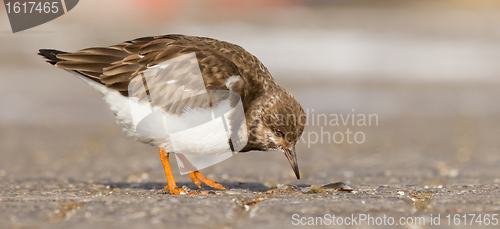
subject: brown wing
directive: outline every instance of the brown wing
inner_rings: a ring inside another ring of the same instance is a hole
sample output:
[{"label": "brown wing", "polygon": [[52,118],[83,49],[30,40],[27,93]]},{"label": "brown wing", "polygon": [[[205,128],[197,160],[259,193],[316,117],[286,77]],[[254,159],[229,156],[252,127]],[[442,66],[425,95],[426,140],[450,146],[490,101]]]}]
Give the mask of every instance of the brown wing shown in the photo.
[{"label": "brown wing", "polygon": [[[147,99],[152,93],[155,105],[164,106],[173,101],[183,100],[196,95],[197,91],[181,87],[191,85],[187,76],[195,74],[194,66],[198,66],[201,71],[206,90],[228,90],[225,83],[229,77],[237,75],[242,77],[243,83],[235,84],[240,86],[230,89],[239,93],[242,99],[257,96],[260,91],[259,83],[268,81],[274,82],[267,70],[258,59],[239,46],[209,38],[178,35],[166,35],[162,36],[140,38],[109,47],[89,48],[73,53],[67,53],[57,54],[57,66],[67,70],[73,70],[93,79],[98,79],[109,88],[119,91],[122,95],[127,96],[132,92],[134,97],[138,97],[140,100]],[[160,71],[164,73],[168,71],[173,80],[174,84],[158,83],[148,83],[146,90],[141,91],[139,86],[145,82],[144,78],[150,75],[158,74]],[[195,52],[197,64],[187,61],[172,62],[166,65],[167,61]],[[194,107],[205,102],[199,97],[194,96],[198,101],[190,101]],[[244,90],[246,85],[257,89],[250,92]]]}]

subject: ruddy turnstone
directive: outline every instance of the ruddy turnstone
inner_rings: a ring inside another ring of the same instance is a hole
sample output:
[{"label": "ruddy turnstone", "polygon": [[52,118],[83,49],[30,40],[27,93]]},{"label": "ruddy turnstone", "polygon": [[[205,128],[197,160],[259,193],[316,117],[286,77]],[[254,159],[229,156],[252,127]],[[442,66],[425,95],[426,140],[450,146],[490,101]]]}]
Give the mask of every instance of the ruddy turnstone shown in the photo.
[{"label": "ruddy turnstone", "polygon": [[[254,56],[240,46],[210,38],[173,34],[169,35],[144,37],[107,47],[88,48],[72,53],[49,49],[39,49],[39,55],[45,57],[47,62],[72,73],[103,94],[104,99],[126,132],[140,142],[158,146],[168,183],[164,190],[169,189],[171,194],[186,194],[184,190],[176,186],[169,162],[169,152],[173,151],[172,143],[150,132],[162,124],[160,119],[151,119],[141,132],[134,124],[130,109],[132,100],[135,105],[145,103],[159,111],[169,119],[180,118],[176,122],[186,124],[198,117],[192,113],[201,113],[209,109],[214,109],[225,101],[233,107],[235,103],[228,93],[216,94],[215,91],[236,93],[243,110],[244,122],[243,128],[234,130],[239,138],[245,138],[239,152],[276,150],[283,152],[292,167],[297,179],[300,179],[295,149],[295,145],[303,132],[306,116],[301,106],[288,91],[277,85],[267,68]],[[207,153],[214,153],[219,149],[211,143],[214,137],[207,133],[205,138],[184,138],[183,143],[189,145],[204,144],[197,148]],[[201,189],[201,182],[211,187],[223,190],[225,187],[203,176],[199,171],[189,171],[190,178]],[[201,94],[192,89],[193,79],[188,77],[197,71],[201,73],[202,85],[209,93]],[[166,73],[170,75],[170,80],[164,82],[148,80],[147,76],[155,76]],[[168,61],[191,54],[195,62],[194,69],[189,59],[172,63]],[[234,152],[235,138],[224,139],[229,143]],[[143,91],[139,90],[136,85],[142,85]],[[190,114],[192,119],[186,119]]]}]

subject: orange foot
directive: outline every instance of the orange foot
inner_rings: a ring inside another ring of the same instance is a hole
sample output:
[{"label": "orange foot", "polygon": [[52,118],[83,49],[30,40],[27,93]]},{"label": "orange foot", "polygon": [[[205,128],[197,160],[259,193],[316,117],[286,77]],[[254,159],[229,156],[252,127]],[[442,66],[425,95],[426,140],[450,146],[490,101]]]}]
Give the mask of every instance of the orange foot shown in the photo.
[{"label": "orange foot", "polygon": [[201,182],[205,184],[210,187],[221,190],[226,190],[226,187],[220,184],[219,184],[212,180],[207,178],[198,171],[193,171],[195,172],[190,172],[189,175],[192,180],[197,186],[198,188],[202,189]]},{"label": "orange foot", "polygon": [[169,161],[169,153],[165,152],[163,148],[160,148],[159,151],[162,163],[163,163],[164,168],[168,184],[163,188],[163,192],[169,190],[171,194],[197,194],[197,192],[193,191],[187,191],[181,188],[178,188],[176,184],[172,173],[171,168]]},{"label": "orange foot", "polygon": [[170,194],[178,195],[179,194],[198,194],[198,192],[194,191],[187,191],[181,188],[175,187],[171,189],[169,186],[170,185],[166,185],[165,187],[164,185],[163,191],[166,192],[168,191],[166,190],[170,190]]}]

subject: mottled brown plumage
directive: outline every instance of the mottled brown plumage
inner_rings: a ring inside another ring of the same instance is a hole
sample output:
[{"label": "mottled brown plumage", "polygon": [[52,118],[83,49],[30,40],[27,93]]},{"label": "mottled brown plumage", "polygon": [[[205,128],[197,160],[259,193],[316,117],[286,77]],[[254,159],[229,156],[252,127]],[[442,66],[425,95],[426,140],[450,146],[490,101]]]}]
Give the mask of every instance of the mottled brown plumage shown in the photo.
[{"label": "mottled brown plumage", "polygon": [[[152,98],[153,102],[171,114],[179,114],[183,112],[180,105],[174,105],[173,101],[183,100],[183,106],[193,108],[215,104],[227,98],[218,98],[215,94],[208,99],[210,103],[202,98],[194,96],[197,92],[186,90],[185,86],[190,84],[185,76],[201,71],[205,88],[209,90],[228,90],[236,92],[240,95],[245,113],[248,131],[248,144],[243,148],[242,152],[253,150],[278,150],[284,152],[291,164],[298,178],[299,174],[295,154],[295,145],[303,131],[305,120],[305,115],[301,106],[288,91],[277,85],[266,67],[255,57],[238,45],[210,38],[171,34],[171,35],[144,37],[107,47],[88,48],[73,53],[69,53],[53,50],[42,49],[39,54],[45,57],[49,63],[66,70],[76,72],[82,76],[104,85],[109,89],[118,91],[123,96],[135,96],[141,101],[147,100],[151,93],[162,95]],[[175,83],[168,84],[162,83],[148,83],[146,92],[135,90],[135,83],[142,85],[142,80],[134,80],[146,74],[156,74],[161,69],[156,67],[167,61],[191,53],[195,53],[199,71],[186,61],[167,65],[164,70],[172,73],[176,78]],[[240,76],[234,82],[228,83],[230,76]]]}]

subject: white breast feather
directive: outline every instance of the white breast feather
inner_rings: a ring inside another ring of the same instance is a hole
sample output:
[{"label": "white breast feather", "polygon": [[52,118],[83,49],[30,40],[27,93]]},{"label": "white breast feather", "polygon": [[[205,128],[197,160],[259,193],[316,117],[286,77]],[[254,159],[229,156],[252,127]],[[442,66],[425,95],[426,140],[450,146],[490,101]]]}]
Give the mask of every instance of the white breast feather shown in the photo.
[{"label": "white breast feather", "polygon": [[[137,112],[150,110],[151,108],[148,103],[139,103],[135,100],[122,96],[118,91],[106,88],[105,86],[83,77],[73,72],[81,79],[95,89],[103,94],[103,98],[108,105],[110,109],[116,116],[117,123],[123,126],[127,135],[132,137],[141,142],[160,147],[164,147],[166,151],[173,152],[174,147],[172,146],[171,139],[165,136],[170,136],[175,139],[174,144],[177,151],[182,151],[186,154],[199,155],[217,155],[229,151],[228,139],[231,133],[215,131],[214,125],[218,125],[222,122],[222,118],[211,120],[213,113],[218,114],[225,113],[230,110],[229,101],[225,100],[218,104],[213,110],[209,109],[198,108],[186,110],[183,114],[179,116],[166,114],[161,108],[154,108],[154,110],[160,111],[168,124],[168,131],[169,135],[166,134],[164,123],[159,122],[157,118],[143,118],[150,114],[146,112],[138,115]],[[137,131],[135,123],[139,120],[133,121],[138,118],[144,120],[141,124],[141,129],[146,131]],[[131,107],[143,107],[139,109],[133,109],[134,115],[132,115]],[[190,129],[193,125],[200,127]]]}]

